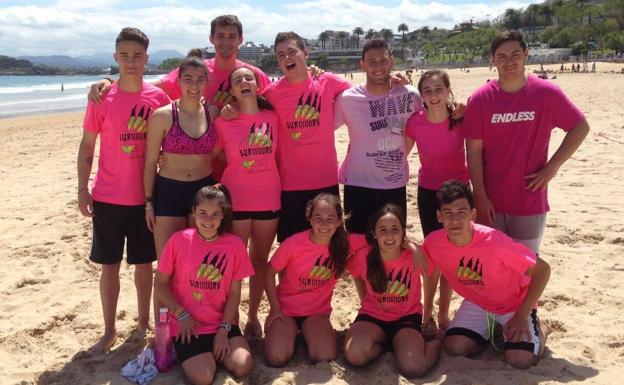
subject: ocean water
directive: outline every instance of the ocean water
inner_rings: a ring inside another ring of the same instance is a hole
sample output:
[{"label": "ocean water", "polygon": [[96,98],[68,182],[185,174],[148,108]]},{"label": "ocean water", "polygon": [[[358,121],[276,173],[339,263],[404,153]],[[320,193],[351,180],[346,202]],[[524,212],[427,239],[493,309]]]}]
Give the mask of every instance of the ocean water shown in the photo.
[{"label": "ocean water", "polygon": [[[0,76],[0,119],[9,117],[70,111],[78,111],[86,108],[88,88],[91,84],[102,78],[101,76],[79,76]],[[162,75],[151,75],[144,78],[148,83],[157,79]]]}]

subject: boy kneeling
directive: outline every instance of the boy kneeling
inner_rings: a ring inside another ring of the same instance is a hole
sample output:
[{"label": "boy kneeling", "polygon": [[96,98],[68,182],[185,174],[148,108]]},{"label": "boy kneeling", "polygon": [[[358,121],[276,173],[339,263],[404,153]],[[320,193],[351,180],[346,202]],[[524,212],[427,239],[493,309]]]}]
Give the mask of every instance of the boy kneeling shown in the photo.
[{"label": "boy kneeling", "polygon": [[443,229],[433,232],[426,237],[423,245],[431,271],[435,275],[441,273],[456,292],[464,298],[445,335],[444,347],[449,355],[470,356],[481,352],[490,340],[495,347],[493,337],[495,324],[502,324],[503,328],[505,360],[516,368],[527,368],[535,364],[543,354],[546,339],[536,312],[536,305],[550,277],[550,266],[524,245],[516,242],[500,231],[474,223],[476,212],[473,205],[472,192],[468,186],[456,181],[447,181],[437,193],[440,208],[437,212],[438,221],[443,224]]}]

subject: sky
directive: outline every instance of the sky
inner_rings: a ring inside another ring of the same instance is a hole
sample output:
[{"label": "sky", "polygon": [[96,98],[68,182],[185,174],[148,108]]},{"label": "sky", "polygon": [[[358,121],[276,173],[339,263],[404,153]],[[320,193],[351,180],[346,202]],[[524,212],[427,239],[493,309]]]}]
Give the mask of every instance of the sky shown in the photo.
[{"label": "sky", "polygon": [[57,54],[77,56],[114,51],[114,39],[121,28],[128,26],[138,27],[150,37],[150,51],[165,49],[175,49],[184,54],[193,47],[204,47],[209,45],[210,21],[220,14],[236,14],[244,26],[244,40],[271,45],[277,32],[293,30],[306,38],[315,38],[324,30],[345,30],[350,32],[356,27],[379,29],[384,28],[396,29],[400,23],[406,23],[411,31],[424,26],[450,28],[460,22],[473,18],[477,20],[492,19],[502,14],[507,7],[524,8],[531,2],[526,0],[512,0],[501,2],[486,0],[241,0],[165,0],[161,1],[149,0],[46,0],[34,1],[0,0],[0,55],[16,56],[29,55],[52,55]]}]

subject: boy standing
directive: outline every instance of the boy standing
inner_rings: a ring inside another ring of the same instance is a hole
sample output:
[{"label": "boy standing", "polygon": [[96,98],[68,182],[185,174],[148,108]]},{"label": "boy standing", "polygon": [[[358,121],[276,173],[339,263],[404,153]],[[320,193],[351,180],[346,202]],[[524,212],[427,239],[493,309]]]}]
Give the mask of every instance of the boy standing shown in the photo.
[{"label": "boy standing", "polygon": [[[507,31],[498,35],[491,43],[492,64],[496,65],[499,78],[482,86],[470,97],[463,123],[466,134],[468,167],[475,194],[475,201],[479,222],[502,231],[515,240],[538,252],[545,224],[546,213],[549,209],[547,197],[547,187],[565,161],[576,151],[589,131],[589,126],[582,113],[564,94],[557,86],[549,81],[525,74],[525,63],[528,57],[527,45],[518,31]],[[548,148],[551,132],[556,126],[566,131],[566,136],[553,156],[548,159]]]},{"label": "boy standing", "polygon": [[[135,266],[135,284],[137,292],[139,330],[149,327],[149,312],[152,283],[152,263],[156,258],[153,238],[145,223],[145,207],[142,179],[145,160],[146,126],[152,112],[157,108],[168,103],[169,99],[162,90],[143,82],[143,71],[148,59],[147,50],[150,41],[143,32],[135,28],[126,27],[117,36],[114,57],[119,66],[120,78],[103,98],[100,104],[88,103],[83,125],[83,136],[80,144],[77,163],[78,177],[78,206],[84,216],[93,217],[93,236],[90,260],[101,265],[100,290],[105,328],[104,335],[94,347],[100,351],[107,351],[114,345],[116,338],[115,321],[119,290],[119,271],[123,255],[124,244],[127,240],[127,261]],[[95,145],[98,135],[100,135],[100,153],[97,172],[91,194],[87,185],[92,167]]]},{"label": "boy standing", "polygon": [[[454,290],[464,299],[446,332],[444,347],[450,355],[471,356],[483,350],[488,340],[494,345],[493,337],[495,322],[503,325],[505,360],[516,368],[528,368],[537,362],[543,353],[546,339],[537,316],[536,305],[549,279],[550,266],[523,244],[514,241],[500,231],[474,223],[476,212],[473,207],[472,194],[469,187],[457,181],[449,181],[436,193],[440,208],[437,212],[438,221],[443,224],[443,229],[431,233],[427,236],[423,245],[431,271],[438,269]],[[436,286],[431,284],[434,291]]]},{"label": "boy standing", "polygon": [[409,177],[405,139],[405,129],[408,118],[422,109],[422,100],[417,90],[413,86],[403,84],[393,85],[390,74],[394,61],[387,42],[382,39],[373,39],[364,44],[360,66],[366,74],[366,83],[349,88],[336,99],[335,128],[346,123],[349,134],[349,148],[345,159],[340,168],[340,181],[344,186],[344,208],[351,216],[347,223],[348,232],[363,234],[370,215],[388,203],[397,204],[406,214],[406,185]]}]

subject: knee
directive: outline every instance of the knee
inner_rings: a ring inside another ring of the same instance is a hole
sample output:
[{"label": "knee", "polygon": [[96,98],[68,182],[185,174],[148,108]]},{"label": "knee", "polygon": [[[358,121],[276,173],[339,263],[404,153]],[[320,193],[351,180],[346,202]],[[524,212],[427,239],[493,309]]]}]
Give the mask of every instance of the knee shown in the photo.
[{"label": "knee", "polygon": [[469,356],[473,354],[474,348],[474,342],[470,340],[464,338],[460,339],[451,336],[444,339],[444,348],[447,354],[453,356]]},{"label": "knee", "polygon": [[214,373],[208,370],[201,370],[203,371],[190,372],[186,372],[187,377],[193,385],[209,385],[213,383],[214,379]]},{"label": "knee", "polygon": [[284,349],[277,349],[271,348],[269,349],[265,349],[265,360],[267,365],[273,367],[282,367],[286,365],[289,361],[292,355],[292,352],[287,351]]},{"label": "knee", "polygon": [[101,268],[101,272],[102,276],[119,276],[120,264],[103,264]]},{"label": "knee", "polygon": [[527,369],[531,367],[536,361],[535,355],[530,352],[526,351],[518,351],[514,350],[512,351],[506,351],[505,356],[506,362],[512,366],[518,369]]},{"label": "knee", "polygon": [[397,359],[397,366],[400,373],[405,377],[410,378],[419,377],[425,374],[427,369],[423,359],[419,362],[414,361],[410,362],[403,362]]},{"label": "knee", "polygon": [[374,344],[369,341],[360,341],[351,339],[345,348],[344,354],[346,359],[351,365],[356,366],[363,366],[367,364],[371,361],[374,351]]},{"label": "knee", "polygon": [[336,359],[337,355],[337,346],[308,346],[308,354],[309,358],[313,363],[325,361],[332,361]]},{"label": "knee", "polygon": [[251,373],[253,366],[252,358],[249,353],[243,360],[235,365],[230,371],[233,376],[237,378],[242,378],[247,376]]}]

